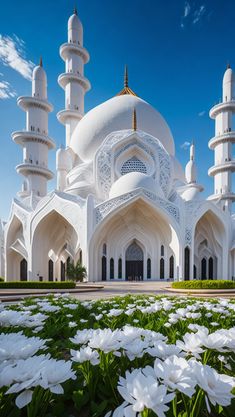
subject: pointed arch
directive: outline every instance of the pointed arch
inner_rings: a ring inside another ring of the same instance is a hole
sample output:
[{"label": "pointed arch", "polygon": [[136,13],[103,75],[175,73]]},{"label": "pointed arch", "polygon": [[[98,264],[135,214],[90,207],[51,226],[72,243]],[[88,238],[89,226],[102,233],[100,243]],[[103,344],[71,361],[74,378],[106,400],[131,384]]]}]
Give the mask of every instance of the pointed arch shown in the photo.
[{"label": "pointed arch", "polygon": [[[26,248],[24,234],[24,227],[22,222],[19,217],[14,214],[8,226],[6,233],[6,275],[7,281],[17,281],[24,277],[28,278],[25,270],[26,266],[25,262],[21,264],[24,259],[27,263],[28,258],[28,254]],[[23,265],[24,267],[24,274],[23,271]]]}]

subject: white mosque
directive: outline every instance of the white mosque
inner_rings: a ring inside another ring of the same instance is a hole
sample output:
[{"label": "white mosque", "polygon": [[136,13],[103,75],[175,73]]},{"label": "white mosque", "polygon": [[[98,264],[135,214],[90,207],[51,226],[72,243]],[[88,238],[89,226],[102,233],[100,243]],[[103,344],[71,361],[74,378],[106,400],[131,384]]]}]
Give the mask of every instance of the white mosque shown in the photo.
[{"label": "white mosque", "polygon": [[68,20],[68,41],[60,47],[60,55],[65,63],[65,72],[59,76],[58,82],[65,92],[65,108],[58,113],[58,121],[65,126],[66,147],[56,150],[56,167],[57,187],[53,192],[47,193],[47,183],[55,175],[48,167],[48,151],[55,149],[55,143],[48,133],[48,114],[54,110],[47,98],[47,78],[41,62],[33,71],[31,97],[18,97],[17,104],[26,114],[26,130],[13,132],[12,140],[23,149],[23,160],[16,168],[17,173],[24,177],[22,189],[13,200],[8,222],[0,222],[0,273],[7,281],[24,280],[62,281],[66,279],[66,266],[69,261],[80,261],[87,269],[88,281],[123,280],[153,280],[232,279],[235,275],[235,218],[230,210],[235,197],[232,189],[232,174],[235,169],[235,162],[232,156],[232,145],[235,141],[235,132],[232,127],[232,121],[235,111],[234,74],[229,66],[226,71],[223,80],[223,101],[211,108],[210,117],[215,120],[215,136],[209,140],[209,148],[215,152],[214,166],[209,169],[209,175],[214,177],[214,194],[205,199],[200,196],[204,186],[197,184],[195,161],[195,148],[192,143],[190,150],[190,159],[184,171],[175,156],[174,141],[169,127],[159,112],[132,91],[128,84],[128,76],[126,70],[123,91],[84,114],[84,95],[90,88],[90,82],[84,75],[84,66],[89,60],[89,54],[83,46],[83,27],[76,11]]}]

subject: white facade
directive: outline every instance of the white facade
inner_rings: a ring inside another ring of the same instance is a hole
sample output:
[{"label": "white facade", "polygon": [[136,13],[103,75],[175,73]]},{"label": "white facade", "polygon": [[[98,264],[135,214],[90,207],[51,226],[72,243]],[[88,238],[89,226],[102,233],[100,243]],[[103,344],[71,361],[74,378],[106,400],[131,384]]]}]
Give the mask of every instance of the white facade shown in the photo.
[{"label": "white facade", "polygon": [[201,197],[202,186],[197,183],[194,144],[190,147],[190,159],[184,171],[175,157],[175,146],[171,132],[164,118],[149,104],[139,97],[129,88],[126,73],[124,88],[119,94],[84,114],[84,98],[91,85],[84,75],[84,65],[89,61],[89,54],[83,46],[83,28],[75,10],[68,23],[68,42],[61,46],[60,55],[65,63],[65,71],[57,80],[65,92],[65,108],[58,113],[58,119],[65,127],[65,147],[57,150],[56,161],[57,189],[47,194],[47,183],[54,175],[48,168],[48,151],[56,146],[48,133],[48,115],[53,109],[47,98],[47,82],[42,63],[34,69],[32,80],[32,97],[19,97],[18,104],[26,113],[26,130],[12,133],[13,140],[23,148],[23,162],[17,166],[17,172],[25,177],[22,189],[13,201],[8,222],[0,225],[0,272],[8,280],[65,280],[67,260],[79,261],[87,268],[89,281],[113,280],[207,279],[232,279],[235,275],[235,253],[234,218],[230,211],[234,198],[231,177],[235,164],[232,158],[232,147],[235,137],[232,121],[235,110],[234,75],[230,67],[226,70],[223,82],[223,102],[213,107],[209,115],[215,119],[215,135],[209,142],[209,147],[214,150],[215,163],[208,173],[214,177],[215,193],[206,200]]}]

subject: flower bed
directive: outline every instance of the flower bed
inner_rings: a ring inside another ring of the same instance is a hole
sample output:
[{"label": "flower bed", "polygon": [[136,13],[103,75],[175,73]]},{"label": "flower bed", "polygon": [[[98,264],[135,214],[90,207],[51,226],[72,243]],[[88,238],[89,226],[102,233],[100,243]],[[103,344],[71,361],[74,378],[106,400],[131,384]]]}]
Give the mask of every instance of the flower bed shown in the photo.
[{"label": "flower bed", "polygon": [[174,282],[171,284],[172,288],[179,289],[235,289],[235,282],[227,280],[190,280],[188,281],[184,281]]},{"label": "flower bed", "polygon": [[129,417],[141,416],[178,417],[226,416],[234,417],[235,413],[234,387],[235,355],[235,301],[222,299],[207,301],[196,299],[144,296],[129,296],[100,301],[79,302],[66,295],[58,295],[22,301],[18,306],[3,306],[0,312],[0,323],[2,330],[0,338],[0,417],[89,417]]},{"label": "flower bed", "polygon": [[70,281],[56,282],[52,282],[44,281],[46,282],[28,281],[16,281],[14,282],[0,282],[0,289],[10,288],[11,289],[70,289],[75,288],[76,284],[77,283]]}]

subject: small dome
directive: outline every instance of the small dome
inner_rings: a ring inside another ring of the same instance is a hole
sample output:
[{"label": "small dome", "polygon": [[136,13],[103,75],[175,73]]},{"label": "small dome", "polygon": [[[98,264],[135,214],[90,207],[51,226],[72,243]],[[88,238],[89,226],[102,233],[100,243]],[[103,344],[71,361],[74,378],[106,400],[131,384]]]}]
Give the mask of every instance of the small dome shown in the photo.
[{"label": "small dome", "polygon": [[35,67],[33,71],[32,78],[33,80],[38,81],[42,81],[46,83],[47,82],[47,78],[46,73],[42,66],[39,65]]},{"label": "small dome", "polygon": [[228,67],[230,68],[227,68],[224,74],[223,80],[223,84],[230,83],[230,82],[234,82],[235,80],[234,74],[232,68]]},{"label": "small dome", "polygon": [[156,184],[153,179],[153,178],[145,174],[138,172],[131,172],[127,174],[120,177],[112,186],[109,194],[109,198],[114,198],[116,197],[132,191],[139,188],[143,188],[147,190],[155,193],[156,191]]},{"label": "small dome", "polygon": [[74,42],[79,42],[81,45],[83,41],[83,27],[81,22],[77,14],[75,13],[72,15],[71,15],[68,21],[68,29],[69,39],[67,40]]},{"label": "small dome", "polygon": [[170,155],[174,155],[175,151],[173,138],[170,130],[167,124],[161,114],[145,101],[136,96],[126,94],[114,97],[91,110],[84,116],[75,129],[71,138],[70,146],[75,153],[85,162],[93,160],[96,152],[108,135],[113,132],[132,128],[132,121],[133,109],[136,108],[137,122],[138,129],[151,135],[159,140]]}]

